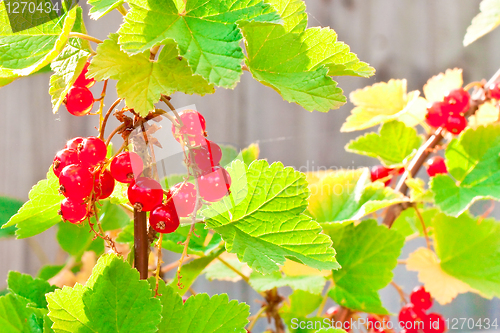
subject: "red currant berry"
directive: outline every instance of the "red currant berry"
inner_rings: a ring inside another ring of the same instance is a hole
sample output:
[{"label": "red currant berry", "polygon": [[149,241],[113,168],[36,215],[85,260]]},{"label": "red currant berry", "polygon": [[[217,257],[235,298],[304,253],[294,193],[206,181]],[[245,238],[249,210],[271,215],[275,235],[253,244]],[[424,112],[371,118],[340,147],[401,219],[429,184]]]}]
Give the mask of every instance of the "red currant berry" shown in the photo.
[{"label": "red currant berry", "polygon": [[420,310],[425,310],[429,309],[432,305],[433,303],[431,295],[427,292],[423,286],[419,286],[414,289],[410,295],[410,300],[413,305],[417,308],[422,309]]},{"label": "red currant berry", "polygon": [[445,125],[447,121],[449,115],[450,107],[449,105],[442,102],[434,102],[431,106],[427,108],[426,123],[433,127],[437,128]]},{"label": "red currant berry", "polygon": [[222,151],[219,145],[211,141],[206,140],[205,144],[199,147],[196,147],[193,151],[194,158],[197,168],[203,173],[212,172],[212,168],[218,165],[221,160],[222,156]]},{"label": "red currant berry", "polygon": [[441,333],[445,332],[446,328],[446,323],[444,319],[440,314],[434,313],[430,313],[429,315],[428,313],[426,320],[424,321],[423,332],[426,333]]},{"label": "red currant berry", "polygon": [[462,115],[456,115],[454,114],[449,116],[446,124],[445,127],[448,131],[456,135],[461,133],[466,127],[467,126],[467,122],[466,118]]},{"label": "red currant berry", "polygon": [[96,199],[105,199],[109,197],[113,192],[115,185],[115,180],[109,170],[106,169],[100,173],[95,175],[94,184],[94,193]]},{"label": "red currant berry", "polygon": [[434,156],[427,161],[428,166],[427,168],[427,172],[430,177],[433,177],[438,174],[445,174],[448,172],[447,169],[444,159],[440,156]]},{"label": "red currant berry", "polygon": [[74,200],[69,198],[65,198],[61,203],[61,209],[59,213],[64,220],[75,224],[79,223],[85,219],[87,215],[87,211],[86,206],[84,202],[80,200]]},{"label": "red currant berry", "polygon": [[468,92],[461,88],[457,89],[455,89],[451,91],[450,91],[445,95],[444,100],[445,103],[451,105],[453,108],[454,113],[464,113],[469,107],[470,96]]},{"label": "red currant berry", "polygon": [[122,152],[115,157],[111,163],[110,169],[113,176],[117,181],[124,183],[130,183],[142,173],[143,169],[143,162],[140,156],[133,152]]},{"label": "red currant berry", "polygon": [[195,186],[191,183],[179,183],[172,187],[170,191],[173,195],[173,202],[178,216],[182,217],[186,217],[190,215],[193,211],[195,207],[196,201],[196,191]]},{"label": "red currant berry", "polygon": [[69,149],[73,149],[78,151],[81,149],[81,145],[83,142],[84,138],[80,137],[76,137],[66,142],[65,148]]},{"label": "red currant berry", "polygon": [[106,158],[107,150],[106,146],[103,140],[96,137],[88,137],[83,140],[81,149],[79,152],[79,157],[82,165],[91,168],[102,162]]},{"label": "red currant berry", "polygon": [[408,330],[413,328],[414,322],[419,321],[421,321],[425,319],[425,314],[419,309],[417,308],[411,303],[408,304],[404,305],[400,311],[398,317],[399,322],[401,323],[401,327],[405,328]]},{"label": "red currant berry", "polygon": [[498,100],[500,100],[500,82],[497,82],[492,84],[488,87],[491,98]]},{"label": "red currant berry", "polygon": [[201,197],[210,202],[215,202],[221,199],[228,193],[231,183],[231,178],[228,172],[222,167],[216,165],[213,172],[209,173],[198,178],[199,189]]},{"label": "red currant berry", "polygon": [[90,63],[91,62],[87,61],[82,71],[73,85],[75,86],[82,87],[90,88],[91,87],[95,84],[95,79],[93,78],[86,78],[86,74],[87,74]]},{"label": "red currant berry", "polygon": [[78,164],[79,162],[78,154],[76,150],[70,149],[63,149],[56,153],[56,155],[53,161],[53,169],[54,173],[58,178],[63,168],[64,169],[67,166],[73,164]]},{"label": "red currant berry", "polygon": [[94,101],[93,95],[88,88],[84,87],[80,87],[74,86],[69,91],[66,97],[65,101],[65,105],[69,113],[76,116],[82,116],[86,115],[91,111]]},{"label": "red currant berry", "polygon": [[175,231],[179,227],[180,223],[178,215],[176,213],[175,208],[171,205],[160,205],[151,212],[149,222],[152,228],[156,231],[160,233],[171,233]]},{"label": "red currant berry", "polygon": [[204,118],[201,114],[194,110],[185,110],[180,116],[183,123],[182,127],[177,127],[178,121],[176,120],[175,124],[172,124],[172,132],[175,139],[179,142],[183,139],[183,135],[188,135],[190,142],[192,146],[198,146],[204,144],[205,137],[204,133],[206,129],[206,123]]},{"label": "red currant berry", "polygon": [[137,205],[139,206],[141,211],[151,211],[155,208],[161,204],[163,197],[163,190],[160,184],[155,180],[150,178],[144,177],[139,177],[136,182],[131,184],[128,189],[128,198],[132,205],[136,206]]},{"label": "red currant berry", "polygon": [[87,197],[91,194],[93,187],[93,177],[88,169],[80,165],[74,164],[65,167],[61,172],[59,178],[59,182],[61,186],[61,191],[65,197],[70,198],[76,200],[81,200]]},{"label": "red currant berry", "polygon": [[[379,165],[371,168],[371,178],[372,182],[377,180],[382,179],[389,177],[390,174],[393,169],[384,167],[385,166]],[[390,184],[391,180],[392,179],[387,179],[384,184],[386,185],[386,186]]]}]

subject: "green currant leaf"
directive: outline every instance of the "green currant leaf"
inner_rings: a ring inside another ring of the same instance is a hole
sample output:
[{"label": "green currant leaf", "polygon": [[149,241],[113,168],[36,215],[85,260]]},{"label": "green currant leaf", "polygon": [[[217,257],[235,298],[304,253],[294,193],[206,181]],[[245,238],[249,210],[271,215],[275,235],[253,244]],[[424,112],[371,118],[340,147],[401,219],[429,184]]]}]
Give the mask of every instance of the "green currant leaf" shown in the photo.
[{"label": "green currant leaf", "polygon": [[306,10],[306,6],[303,0],[266,0],[266,2],[272,5],[283,19],[283,26],[287,32],[293,32],[300,33],[306,30],[308,21]]},{"label": "green currant leaf", "polygon": [[242,153],[243,160],[247,166],[248,165],[249,165],[254,161],[258,159],[260,153],[260,149],[258,143],[252,143],[247,147],[243,149],[241,153]]},{"label": "green currant leaf", "polygon": [[483,0],[480,4],[480,13],[474,17],[471,24],[467,29],[467,31],[463,41],[464,46],[468,45],[490,32],[500,25],[500,0]]},{"label": "green currant leaf", "polygon": [[422,139],[417,133],[415,129],[407,126],[403,123],[398,121],[392,121],[383,124],[379,134],[375,133],[369,133],[359,137],[346,145],[346,150],[355,153],[372,157],[377,158],[387,167],[399,167],[411,158],[421,145]]},{"label": "green currant leaf", "polygon": [[[245,333],[245,327],[248,322],[247,318],[250,314],[248,305],[244,303],[239,303],[235,300],[229,301],[227,294],[215,295],[211,297],[206,294],[199,294],[189,297],[184,304],[180,295],[176,293],[174,289],[165,285],[164,281],[160,279],[158,291],[160,300],[163,307],[162,312],[162,321],[158,327],[158,331],[164,333],[220,333],[224,332]],[[150,286],[154,297],[155,282],[154,278],[149,278]]]},{"label": "green currant leaf", "polygon": [[43,309],[35,309],[28,307],[28,300],[22,297],[12,294],[8,294],[0,297],[0,326],[2,329],[2,333],[23,333],[42,332],[43,324]]},{"label": "green currant leaf", "polygon": [[[378,181],[371,183],[370,172],[366,167],[362,169],[352,170],[343,169],[335,171],[330,170],[322,174],[320,178],[309,181],[309,187],[312,194],[309,198],[308,212],[319,222],[337,222],[358,220],[365,216],[378,210],[394,204],[409,201],[404,196],[390,188],[385,186],[382,182]],[[311,178],[316,177],[314,173],[307,175]]]},{"label": "green currant leaf", "polygon": [[486,127],[480,127],[476,129],[469,129],[461,134],[459,138],[452,141],[446,149],[446,161],[450,175],[441,174],[431,178],[430,188],[433,193],[436,205],[447,215],[458,216],[471,206],[475,201],[488,198],[500,201],[500,137],[500,125],[491,125]]},{"label": "green currant leaf", "polygon": [[104,231],[109,231],[114,230],[121,229],[128,225],[130,221],[130,218],[124,210],[119,206],[110,202],[109,200],[101,201],[102,202],[98,205],[99,213],[99,220]]},{"label": "green currant leaf", "polygon": [[[78,38],[70,38],[67,44],[58,56],[51,62],[51,68],[54,73],[50,79],[50,83],[49,94],[50,94],[54,113],[57,112],[69,90],[72,86],[82,71],[86,62],[89,58],[91,54],[91,49],[88,41]],[[73,27],[72,31],[86,34],[87,32],[83,20],[81,7],[77,7],[77,19]]]},{"label": "green currant leaf", "polygon": [[8,79],[9,77],[26,76],[39,70],[44,67],[57,57],[67,43],[69,36],[77,17],[77,6],[60,17],[52,17],[50,21],[37,25],[37,21],[41,16],[54,15],[52,14],[38,13],[30,17],[31,22],[26,21],[26,25],[27,29],[17,32],[13,32],[10,24],[5,2],[0,3],[0,60],[1,76]]},{"label": "green currant leaf", "polygon": [[271,274],[265,275],[255,272],[250,275],[250,285],[258,292],[263,292],[278,287],[288,286],[295,290],[301,290],[316,294],[321,293],[325,285],[326,281],[324,277],[312,275],[294,276],[285,276],[280,272],[275,272]]},{"label": "green currant leaf", "polygon": [[38,234],[48,229],[62,220],[58,213],[60,208],[60,204],[64,197],[58,193],[59,185],[58,179],[50,168],[47,174],[47,178],[38,182],[32,189],[29,194],[30,200],[21,207],[16,215],[12,216],[11,219],[1,228],[5,228],[13,225],[17,225],[17,229],[16,234],[17,238],[27,238]]},{"label": "green currant leaf", "polygon": [[62,249],[70,254],[70,255],[78,257],[82,255],[85,250],[91,245],[93,238],[95,234],[91,230],[86,220],[83,224],[77,225],[68,222],[60,223],[58,226],[57,236],[56,237],[58,242]]},{"label": "green currant leaf", "polygon": [[[209,83],[228,88],[233,88],[239,80],[242,73],[241,66],[244,56],[239,44],[243,38],[236,24],[241,20],[271,22],[279,22],[280,18],[271,6],[260,0],[227,0],[223,1],[213,0],[204,1],[198,0],[191,0],[187,1],[185,12],[180,12],[173,0],[156,0],[152,1],[138,0],[132,0],[128,2],[132,8],[125,18],[125,22],[119,30],[120,37],[119,42],[123,50],[133,54],[141,53],[147,51],[152,47],[162,44],[173,39],[177,43],[181,56],[186,58],[194,73],[203,76]],[[155,22],[154,26],[149,22]]]},{"label": "green currant leaf", "polygon": [[366,220],[356,226],[352,223],[336,223],[325,226],[325,232],[331,237],[337,252],[337,259],[342,268],[337,271],[333,271],[333,278],[334,284],[328,294],[335,302],[350,309],[365,312],[379,314],[389,314],[383,306],[377,291],[388,285],[393,277],[392,270],[396,267],[398,258],[404,243],[404,239],[401,234],[382,225],[377,225],[376,220]]},{"label": "green currant leaf", "polygon": [[89,12],[89,14],[90,18],[96,20],[102,17],[110,12],[114,9],[120,7],[124,2],[124,0],[89,0],[88,3],[92,6]]},{"label": "green currant leaf", "polygon": [[304,34],[286,32],[284,26],[261,23],[241,24],[244,36],[247,53],[246,63],[254,78],[262,83],[275,89],[287,101],[297,103],[309,111],[317,110],[323,112],[338,108],[346,102],[341,90],[328,74],[328,70],[324,65],[314,69],[308,65],[311,61],[306,53],[308,45],[302,38]]},{"label": "green currant leaf", "polygon": [[147,281],[139,280],[139,273],[121,258],[113,254],[108,254],[100,257],[85,287],[78,284],[73,288],[65,287],[61,290],[56,291],[47,295],[49,316],[54,323],[53,328],[56,333],[63,332],[156,332],[161,319],[161,308],[160,301],[152,297]]},{"label": "green currant leaf", "polygon": [[[405,237],[413,235],[417,233],[422,237],[424,236],[422,225],[420,220],[416,212],[415,208],[409,207],[402,212],[394,222],[391,229],[397,231]],[[431,236],[433,235],[432,221],[435,216],[439,213],[439,209],[435,208],[426,208],[428,209],[418,208],[421,214],[424,221],[425,225],[428,230],[428,235]]]},{"label": "green currant leaf", "polygon": [[[205,247],[205,242],[209,236],[207,228],[206,230],[203,224],[195,224],[195,234],[200,237],[192,237],[189,244],[188,251],[189,254],[194,254],[200,256],[208,255],[212,250],[216,249],[221,241],[220,235],[214,234],[207,245]],[[188,226],[180,226],[175,232],[168,234],[164,234],[163,238],[162,247],[167,250],[179,253],[182,253],[184,247],[181,243],[185,242],[191,226],[187,225]]]},{"label": "green currant leaf", "polygon": [[169,286],[173,287],[176,292],[183,296],[187,292],[189,288],[208,265],[217,257],[225,251],[221,249],[218,251],[216,251],[208,255],[194,260],[188,263],[183,265],[180,272],[181,279],[179,279],[177,275],[169,284]]},{"label": "green currant leaf", "polygon": [[65,266],[66,265],[43,265],[38,272],[36,277],[43,280],[48,280],[58,274]]},{"label": "green currant leaf", "polygon": [[280,309],[280,314],[284,318],[286,322],[290,322],[292,318],[305,317],[312,313],[316,309],[319,307],[323,299],[322,295],[301,290],[294,290],[292,294],[289,297],[289,304],[285,303],[283,305]]},{"label": "green currant leaf", "polygon": [[478,291],[486,298],[500,297],[500,223],[491,218],[479,220],[465,213],[456,218],[440,214],[434,218],[433,223],[436,246],[436,252],[440,260],[440,266],[446,273],[466,283]]},{"label": "green currant leaf", "polygon": [[336,269],[340,267],[335,259],[335,251],[331,246],[331,240],[325,235],[321,234],[321,228],[319,224],[303,213],[307,206],[307,198],[310,194],[304,174],[296,171],[289,167],[285,168],[281,163],[274,163],[270,165],[264,160],[253,161],[248,167],[241,161],[235,160],[228,170],[232,178],[231,193],[220,201],[209,206],[201,213],[207,218],[205,226],[218,232],[226,243],[226,248],[229,252],[237,253],[240,260],[249,264],[251,268],[262,273],[270,273],[279,269],[279,265],[283,265],[286,258],[291,258],[314,268],[323,269]]},{"label": "green currant leaf", "polygon": [[91,328],[89,320],[85,311],[83,299],[82,298],[86,288],[77,282],[73,288],[65,286],[61,289],[46,295],[49,311],[48,316],[53,322],[52,329],[57,333],[71,332],[88,333],[97,332]]},{"label": "green currant leaf", "polygon": [[[23,202],[12,198],[0,196],[0,227],[7,223],[12,216],[16,214],[23,204]],[[13,226],[7,227],[4,229],[0,229],[0,238],[9,237],[14,236],[16,229],[16,227],[12,225]]]},{"label": "green currant leaf", "polygon": [[47,302],[45,298],[45,294],[54,291],[58,287],[50,285],[47,281],[38,278],[34,278],[29,275],[13,271],[10,271],[8,275],[7,281],[8,287],[11,293],[18,295],[25,298],[29,301],[29,306],[40,308],[47,308]]},{"label": "green currant leaf", "polygon": [[110,34],[110,38],[98,46],[96,55],[92,60],[87,77],[93,77],[99,81],[111,78],[117,80],[117,90],[118,96],[126,99],[127,106],[134,108],[141,116],[145,116],[154,109],[154,105],[160,98],[161,94],[169,95],[177,91],[189,94],[195,93],[201,95],[209,94],[214,92],[213,86],[209,84],[199,75],[194,75],[185,58],[179,57],[177,47],[173,41],[167,41],[164,46],[156,61],[150,61],[149,56],[149,51],[131,56],[121,50],[117,44],[118,34]]}]

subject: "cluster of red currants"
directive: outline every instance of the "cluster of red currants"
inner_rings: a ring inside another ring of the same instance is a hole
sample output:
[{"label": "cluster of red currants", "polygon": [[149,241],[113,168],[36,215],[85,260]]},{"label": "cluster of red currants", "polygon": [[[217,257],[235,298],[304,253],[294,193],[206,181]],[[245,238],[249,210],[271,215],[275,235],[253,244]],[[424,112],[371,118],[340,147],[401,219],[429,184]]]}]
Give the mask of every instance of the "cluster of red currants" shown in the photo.
[{"label": "cluster of red currants", "polygon": [[64,103],[69,113],[76,116],[83,116],[88,114],[91,110],[94,102],[94,98],[92,92],[88,89],[95,84],[95,80],[93,78],[89,79],[86,78],[86,74],[88,70],[90,63],[87,61],[81,73],[73,85],[68,92],[65,98]]},{"label": "cluster of red currants", "polygon": [[107,151],[105,143],[100,139],[96,137],[89,137],[87,138],[77,137],[67,142],[64,148],[56,153],[53,163],[53,172],[59,179],[60,191],[65,197],[61,204],[60,214],[62,215],[63,219],[72,223],[78,223],[84,220],[92,209],[88,209],[88,199],[96,200],[108,198],[114,191],[115,181],[109,170],[102,167],[105,160]]},{"label": "cluster of red currants", "polygon": [[467,119],[465,118],[465,114],[469,108],[470,96],[468,92],[461,88],[450,91],[446,95],[443,101],[437,101],[430,105],[427,110],[426,121],[429,125],[436,128],[443,127],[448,131],[456,135],[462,132],[467,127]]},{"label": "cluster of red currants", "polygon": [[194,110],[185,110],[180,116],[181,124],[176,120],[172,127],[172,132],[175,139],[179,142],[188,147],[189,153],[187,157],[188,165],[191,169],[198,182],[200,195],[203,199],[209,202],[214,202],[218,201],[228,194],[231,183],[231,178],[228,172],[219,164],[222,157],[222,149],[215,143],[206,139],[206,123],[204,118],[201,114]]},{"label": "cluster of red currants", "polygon": [[440,314],[434,313],[427,314],[426,311],[431,307],[433,303],[431,295],[427,292],[423,286],[415,288],[410,295],[410,303],[403,306],[399,313],[398,317],[400,326],[405,329],[400,332],[405,333],[416,333],[420,332],[427,333],[443,333],[446,329],[446,324],[444,319]]},{"label": "cluster of red currants", "polygon": [[404,172],[404,168],[389,168],[385,167],[382,165],[376,165],[378,166],[373,166],[370,171],[371,171],[371,181],[373,182],[380,179],[384,180],[385,187],[386,186],[387,186],[391,183],[393,175],[399,175],[403,173]]}]

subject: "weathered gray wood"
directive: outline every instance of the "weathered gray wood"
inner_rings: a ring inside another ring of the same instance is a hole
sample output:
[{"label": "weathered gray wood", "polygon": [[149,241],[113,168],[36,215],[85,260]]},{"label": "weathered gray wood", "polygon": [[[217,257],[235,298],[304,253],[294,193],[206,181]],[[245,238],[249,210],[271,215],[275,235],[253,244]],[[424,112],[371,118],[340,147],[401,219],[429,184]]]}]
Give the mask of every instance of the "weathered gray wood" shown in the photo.
[{"label": "weathered gray wood", "polygon": [[[370,79],[350,78],[339,78],[340,85],[346,93],[373,83],[394,78],[407,78],[409,90],[421,89],[428,78],[448,68],[463,67],[466,82],[490,77],[499,66],[500,32],[495,32],[466,48],[461,43],[467,26],[478,11],[479,0],[307,0],[310,26],[330,26],[337,31],[340,39],[351,46],[351,50],[377,69],[376,77]],[[338,110],[323,114],[316,112],[310,113],[283,100],[277,93],[253,80],[246,71],[234,91],[219,89],[214,95],[202,97],[174,94],[172,102],[178,107],[194,104],[206,117],[210,139],[243,147],[255,141],[260,141],[261,157],[271,161],[280,160],[303,171],[311,171],[323,166],[332,168],[365,166],[372,164],[374,160],[344,152],[344,145],[360,133],[339,134],[339,129],[352,107],[349,103]],[[48,91],[48,73],[15,82],[0,90],[0,109],[3,117],[0,126],[0,193],[24,199],[32,185],[43,178],[55,152],[71,137],[93,135],[97,121],[94,117],[74,118],[62,110],[57,116],[51,113]],[[7,270],[14,269],[35,274],[40,265],[26,241],[0,241],[0,279],[5,278]],[[454,304],[442,310],[451,317],[459,314],[479,316],[498,315],[500,306],[498,299],[491,303],[469,296],[461,296]],[[198,290],[207,290],[211,293],[229,291],[231,297],[245,300],[251,303],[253,312],[259,308],[253,301],[257,296],[243,284],[211,283],[200,281],[194,286]],[[93,21],[89,26],[89,34],[103,38],[121,24],[121,16],[116,12],[97,22]],[[51,231],[36,237],[53,260],[57,248],[54,238],[55,232]],[[417,284],[416,275],[398,267],[396,280],[408,288]],[[392,312],[398,310],[397,294],[388,287],[382,294]],[[117,98],[111,84],[105,104],[109,105]],[[473,313],[471,302],[481,305],[483,313]],[[93,92],[99,95],[101,85],[97,85]],[[110,129],[117,123],[111,122]]]}]

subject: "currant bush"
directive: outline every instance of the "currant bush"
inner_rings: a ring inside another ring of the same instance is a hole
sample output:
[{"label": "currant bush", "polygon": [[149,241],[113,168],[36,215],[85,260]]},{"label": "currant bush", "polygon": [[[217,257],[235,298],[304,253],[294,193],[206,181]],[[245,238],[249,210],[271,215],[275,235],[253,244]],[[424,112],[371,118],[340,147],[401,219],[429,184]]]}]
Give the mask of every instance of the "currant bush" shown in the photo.
[{"label": "currant bush", "polygon": [[98,171],[94,173],[94,194],[96,199],[105,199],[109,197],[113,192],[115,185],[115,180],[112,175],[110,171],[105,169],[101,172]]},{"label": "currant bush", "polygon": [[175,231],[179,227],[180,223],[179,218],[173,205],[166,204],[168,205],[161,205],[157,207],[151,212],[149,221],[152,228],[156,231],[160,233],[171,233]]},{"label": "currant bush", "polygon": [[199,188],[200,193],[201,197],[207,201],[212,202],[218,201],[224,197],[228,192],[230,188],[231,184],[231,178],[229,174],[223,167],[218,166],[213,168],[213,172],[203,175],[198,178]]},{"label": "currant bush", "polygon": [[69,198],[65,198],[61,203],[61,208],[59,213],[65,221],[67,221],[76,224],[81,222],[85,219],[87,215],[87,211],[85,203],[82,201]]},{"label": "currant bush", "polygon": [[86,78],[86,74],[87,74],[90,63],[91,62],[87,61],[84,66],[83,70],[82,71],[73,85],[79,87],[84,87],[88,88],[92,87],[95,83],[95,79],[91,78]]},{"label": "currant bush", "polygon": [[106,145],[105,145],[104,141],[96,137],[88,137],[83,140],[81,149],[79,152],[79,156],[81,164],[89,168],[91,168],[104,161],[106,157],[107,151]]},{"label": "currant bush", "polygon": [[176,211],[179,217],[186,217],[190,215],[193,211],[195,207],[196,201],[196,192],[195,185],[191,183],[186,182],[177,184],[171,188],[170,192],[174,194],[172,199],[175,206]]},{"label": "currant bush", "polygon": [[180,127],[179,123],[176,119],[174,124],[172,124],[172,132],[175,139],[179,142],[184,140],[183,136],[186,135],[189,137],[190,142],[192,146],[199,146],[204,144],[205,138],[206,122],[204,118],[200,113],[195,110],[186,110],[180,115],[180,119],[181,119],[184,126]]},{"label": "currant bush", "polygon": [[129,201],[134,207],[138,207],[138,211],[144,211],[148,212],[153,210],[162,203],[163,197],[163,190],[160,184],[155,180],[150,178],[144,177],[139,177],[134,183],[130,184],[127,192]]},{"label": "currant bush", "polygon": [[65,197],[77,200],[78,199],[84,199],[88,197],[91,193],[93,189],[93,177],[88,168],[82,166],[77,164],[73,164],[65,167],[61,172],[59,178],[59,182],[61,186],[61,192]]},{"label": "currant bush", "polygon": [[427,167],[427,172],[430,177],[433,177],[438,174],[445,174],[448,172],[447,169],[444,158],[440,156],[434,156],[427,161],[428,166]]},{"label": "currant bush", "polygon": [[78,152],[76,150],[72,149],[68,149],[67,148],[57,152],[53,162],[53,172],[58,178],[61,172],[66,166],[74,164],[78,164],[79,162]]}]

